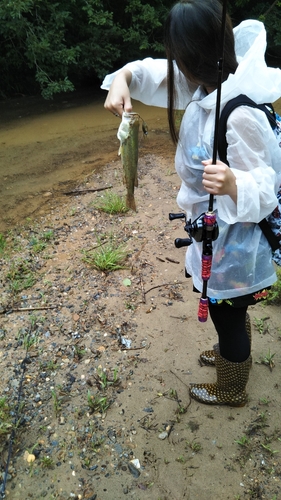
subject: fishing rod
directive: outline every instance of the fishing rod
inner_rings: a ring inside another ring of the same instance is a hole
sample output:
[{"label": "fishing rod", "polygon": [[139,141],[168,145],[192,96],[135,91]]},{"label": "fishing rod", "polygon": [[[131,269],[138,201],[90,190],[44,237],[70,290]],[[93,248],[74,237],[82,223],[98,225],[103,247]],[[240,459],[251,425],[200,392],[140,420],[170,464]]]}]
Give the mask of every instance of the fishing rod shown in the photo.
[{"label": "fishing rod", "polygon": [[[202,277],[203,287],[198,310],[198,318],[200,322],[207,322],[208,310],[207,285],[211,275],[212,257],[213,252],[212,247],[214,228],[217,225],[216,220],[216,215],[213,209],[214,201],[214,195],[210,194],[208,210],[204,216],[204,223],[206,228],[205,237],[203,240],[202,259]],[[221,55],[218,62],[218,78],[216,104],[214,138],[212,164],[215,165],[217,158],[219,134],[220,107],[221,101],[221,92],[223,72],[225,36],[226,14],[227,0],[223,0],[221,31]],[[218,231],[215,239],[218,237]]]},{"label": "fishing rod", "polygon": [[[189,238],[185,239],[175,239],[175,246],[178,248],[190,245],[193,237],[198,242],[202,242],[202,268],[201,272],[202,282],[202,294],[199,302],[198,315],[199,322],[206,322],[208,317],[208,305],[207,288],[211,273],[213,250],[212,242],[218,238],[219,231],[216,219],[216,215],[213,208],[214,202],[214,195],[210,194],[208,208],[207,212],[201,214],[192,224],[191,220],[187,221],[185,225],[184,230],[189,234]],[[218,77],[216,103],[215,117],[214,140],[212,160],[212,164],[216,164],[217,158],[219,134],[220,107],[221,101],[221,92],[223,72],[225,33],[227,4],[227,0],[223,0],[221,31],[221,54],[218,63]],[[172,220],[179,218],[186,218],[184,213],[179,214],[169,214],[169,219]]]}]

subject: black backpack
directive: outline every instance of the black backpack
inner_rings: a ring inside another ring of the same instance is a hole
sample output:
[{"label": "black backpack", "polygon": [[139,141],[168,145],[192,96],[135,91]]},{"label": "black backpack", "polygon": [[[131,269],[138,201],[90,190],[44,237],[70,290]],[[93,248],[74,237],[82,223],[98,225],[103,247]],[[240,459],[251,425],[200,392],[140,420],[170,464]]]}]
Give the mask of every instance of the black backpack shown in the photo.
[{"label": "black backpack", "polygon": [[[273,130],[280,126],[279,125],[276,119],[276,115],[273,106],[270,104],[257,104],[245,95],[242,94],[227,102],[220,115],[219,126],[218,151],[220,160],[227,164],[228,164],[227,157],[227,143],[226,139],[227,121],[229,116],[233,110],[239,106],[244,105],[260,109],[265,113]],[[267,218],[259,222],[259,226],[266,237],[273,251],[277,250],[281,251],[280,229],[280,212],[277,204],[276,210]],[[279,190],[277,202],[281,203],[281,199],[279,200],[281,194],[281,190]],[[271,224],[271,219],[273,218],[274,222],[275,223]],[[279,227],[276,227],[277,223]]]}]

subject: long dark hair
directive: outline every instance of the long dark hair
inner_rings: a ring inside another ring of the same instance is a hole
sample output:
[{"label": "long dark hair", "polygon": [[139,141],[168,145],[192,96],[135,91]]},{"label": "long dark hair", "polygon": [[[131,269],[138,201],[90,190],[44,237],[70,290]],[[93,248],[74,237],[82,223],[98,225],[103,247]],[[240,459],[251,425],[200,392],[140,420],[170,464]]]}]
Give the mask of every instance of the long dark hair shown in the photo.
[{"label": "long dark hair", "polygon": [[[222,6],[218,0],[181,0],[174,5],[169,14],[165,24],[164,41],[168,63],[168,118],[171,135],[174,143],[178,143],[178,132],[175,123],[175,117],[174,113],[176,96],[174,69],[175,62],[187,79],[192,83],[202,84],[207,87],[216,88],[218,80],[218,62],[221,55],[221,40]],[[230,18],[227,14],[225,34],[224,59],[222,81],[226,80],[230,73],[234,73],[237,67],[237,61],[235,55],[233,30]]]}]

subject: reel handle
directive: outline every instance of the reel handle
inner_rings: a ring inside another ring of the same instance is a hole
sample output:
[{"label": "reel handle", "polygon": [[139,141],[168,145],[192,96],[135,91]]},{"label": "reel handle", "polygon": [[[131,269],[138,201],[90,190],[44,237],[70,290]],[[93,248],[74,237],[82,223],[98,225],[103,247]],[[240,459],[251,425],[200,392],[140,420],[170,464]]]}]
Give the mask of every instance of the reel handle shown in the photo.
[{"label": "reel handle", "polygon": [[169,213],[169,219],[170,221],[178,219],[186,219],[186,215],[183,213],[176,213],[178,214],[173,213]]},{"label": "reel handle", "polygon": [[177,238],[174,243],[176,247],[177,248],[181,248],[185,246],[188,246],[192,244],[192,240],[191,238],[187,238],[181,239],[183,238]]}]

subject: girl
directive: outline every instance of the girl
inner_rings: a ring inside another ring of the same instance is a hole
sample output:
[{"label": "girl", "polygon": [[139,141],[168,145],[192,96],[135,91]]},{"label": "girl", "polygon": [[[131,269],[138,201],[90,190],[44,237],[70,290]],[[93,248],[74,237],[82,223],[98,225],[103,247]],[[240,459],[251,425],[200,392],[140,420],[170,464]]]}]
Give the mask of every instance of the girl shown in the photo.
[{"label": "girl", "polygon": [[[218,64],[221,48],[221,29],[222,9],[219,0],[182,0],[173,7],[167,19],[165,30],[165,46],[168,61],[147,59],[127,64],[123,69],[106,77],[101,87],[109,91],[104,107],[119,116],[132,110],[131,97],[151,105],[168,106],[168,118],[172,139],[177,145],[175,165],[182,182],[177,201],[180,208],[186,211],[187,219],[194,220],[207,209],[209,194],[214,195],[220,237],[213,243],[213,260],[211,277],[208,283],[209,312],[218,335],[218,342],[212,351],[205,351],[201,356],[202,361],[216,366],[217,382],[213,384],[193,384],[190,389],[191,396],[202,403],[244,406],[247,399],[245,391],[251,365],[249,325],[247,318],[247,307],[264,298],[268,289],[276,280],[272,259],[271,249],[257,223],[272,212],[276,205],[276,195],[281,179],[281,152],[273,132],[263,111],[245,106],[236,107],[228,119],[226,136],[228,145],[227,156],[230,168],[219,160],[213,165],[212,160]],[[264,59],[266,44],[266,35],[263,24],[257,21],[246,20],[233,30],[228,16],[226,26],[221,107],[229,100],[241,94],[245,94],[257,103],[272,102],[279,98],[281,93],[281,70],[266,67]],[[186,271],[192,277],[195,290],[202,292],[201,265],[202,243],[193,242],[186,255]],[[185,109],[179,133],[176,128],[174,116],[175,109]]]}]

